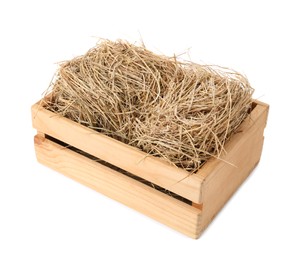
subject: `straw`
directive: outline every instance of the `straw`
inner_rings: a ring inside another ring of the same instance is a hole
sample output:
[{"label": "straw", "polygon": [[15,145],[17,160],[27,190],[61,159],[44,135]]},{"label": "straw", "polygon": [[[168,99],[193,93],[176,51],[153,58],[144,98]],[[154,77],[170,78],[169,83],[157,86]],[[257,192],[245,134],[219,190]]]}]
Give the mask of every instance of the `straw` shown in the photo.
[{"label": "straw", "polygon": [[186,61],[178,60],[175,56],[170,57],[154,54],[143,46],[137,46],[121,40],[114,42],[107,40],[102,40],[84,55],[65,62],[61,63],[50,89],[52,98],[46,100],[46,108],[127,144],[136,147],[153,156],[159,157],[194,174],[209,158],[214,157],[219,158],[224,152],[224,145],[248,114],[252,102],[251,98],[253,91],[247,79],[242,75],[232,70],[216,66],[201,65]]}]

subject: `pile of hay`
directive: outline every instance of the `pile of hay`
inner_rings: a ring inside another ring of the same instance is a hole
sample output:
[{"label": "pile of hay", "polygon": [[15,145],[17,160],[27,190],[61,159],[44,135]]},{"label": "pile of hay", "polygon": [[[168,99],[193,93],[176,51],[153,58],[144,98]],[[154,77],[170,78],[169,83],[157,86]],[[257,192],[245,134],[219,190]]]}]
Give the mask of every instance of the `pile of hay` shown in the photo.
[{"label": "pile of hay", "polygon": [[222,153],[225,142],[246,117],[251,106],[251,98],[253,91],[245,77],[233,71],[178,60],[174,57],[168,57],[157,55],[149,51],[143,46],[136,46],[127,42],[102,40],[84,55],[62,63],[50,88],[52,93],[51,97],[45,104],[46,108],[125,143],[139,148],[149,154],[163,158],[171,163],[192,173],[197,171],[209,157],[219,157]]}]

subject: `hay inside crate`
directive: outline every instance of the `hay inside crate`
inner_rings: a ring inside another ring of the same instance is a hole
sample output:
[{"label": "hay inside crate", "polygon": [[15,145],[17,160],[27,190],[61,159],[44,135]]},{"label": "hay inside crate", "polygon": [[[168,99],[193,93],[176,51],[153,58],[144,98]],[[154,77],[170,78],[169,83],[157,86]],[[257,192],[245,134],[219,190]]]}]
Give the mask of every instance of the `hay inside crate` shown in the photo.
[{"label": "hay inside crate", "polygon": [[[263,142],[263,133],[267,118],[268,106],[255,100],[249,111],[249,115],[224,145],[223,148],[225,152],[221,154],[220,159],[213,157],[207,160],[197,173],[191,175],[186,169],[178,168],[162,158],[151,156],[137,148],[131,146],[88,127],[73,121],[60,114],[44,108],[44,100],[32,106],[33,127],[37,129],[38,133],[35,137],[35,148],[38,161],[94,189],[139,211],[191,237],[197,238],[229,198],[254,168],[260,158]],[[53,101],[52,96],[47,96],[48,100]]]},{"label": "hay inside crate", "polygon": [[51,98],[45,99],[45,105],[48,109],[132,146],[136,147],[151,155],[160,157],[170,163],[191,173],[195,173],[209,158],[222,156],[224,144],[244,119],[251,106],[253,90],[245,77],[235,71],[187,62],[168,57],[157,55],[149,51],[142,46],[137,46],[121,41],[114,42],[108,41],[102,41],[94,48],[90,50],[84,55],[61,64],[51,88]]}]

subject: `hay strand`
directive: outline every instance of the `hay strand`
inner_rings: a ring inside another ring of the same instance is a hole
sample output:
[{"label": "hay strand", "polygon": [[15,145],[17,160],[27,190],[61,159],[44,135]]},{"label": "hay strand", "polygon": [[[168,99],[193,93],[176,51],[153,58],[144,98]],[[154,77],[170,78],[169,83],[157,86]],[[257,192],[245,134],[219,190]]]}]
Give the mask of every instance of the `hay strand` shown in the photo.
[{"label": "hay strand", "polygon": [[251,98],[253,90],[245,77],[234,71],[218,67],[202,65],[178,60],[174,57],[168,57],[155,54],[149,51],[143,46],[136,46],[127,42],[102,40],[84,55],[62,63],[51,85],[51,98],[46,100],[46,108],[116,139],[140,149],[151,155],[163,158],[167,161],[192,173],[196,172],[211,156],[219,158],[224,151],[224,144],[246,117],[251,106]]}]

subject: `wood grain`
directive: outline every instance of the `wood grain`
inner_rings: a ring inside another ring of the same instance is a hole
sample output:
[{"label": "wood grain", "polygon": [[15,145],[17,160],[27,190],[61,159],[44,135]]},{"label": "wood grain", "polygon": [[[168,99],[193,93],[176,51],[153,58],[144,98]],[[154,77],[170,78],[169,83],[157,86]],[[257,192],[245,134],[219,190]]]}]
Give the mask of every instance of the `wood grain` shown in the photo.
[{"label": "wood grain", "polygon": [[185,198],[195,202],[199,202],[201,180],[194,175],[190,175],[185,171],[173,166],[161,159],[156,157],[150,156],[136,148],[130,146],[99,133],[95,131],[45,109],[35,103],[32,108],[33,127],[40,131],[77,148],[92,155],[138,176],[175,193]]},{"label": "wood grain", "polygon": [[199,234],[197,226],[201,211],[187,204],[177,200],[148,186],[126,176],[96,162],[84,156],[57,144],[37,134],[34,139],[36,154],[39,162],[77,181],[103,194],[128,206],[139,211],[148,216],[184,234],[193,238],[197,238]]},{"label": "wood grain", "polygon": [[267,119],[268,113],[268,106],[259,103],[252,112],[251,118],[242,125],[242,132],[234,137],[226,146],[227,155],[223,158],[231,164],[229,164],[219,160],[213,160],[199,173],[204,179],[201,189],[202,194],[201,199],[203,203],[203,210],[201,222],[201,231],[207,227],[207,226],[242,183],[256,166],[260,159],[264,139],[263,134]]},{"label": "wood grain", "polygon": [[[208,225],[251,172],[260,160],[264,138],[263,134],[267,119],[269,106],[259,101],[255,101],[256,105],[248,117],[242,124],[238,132],[225,145],[226,154],[219,159],[212,158],[202,167],[198,173],[190,176],[185,171],[176,168],[160,159],[149,156],[137,149],[117,141],[42,108],[37,104],[33,105],[32,110],[33,125],[39,133],[35,136],[35,148],[38,161],[94,189],[171,227],[193,238],[197,238]],[[47,135],[51,136],[136,175],[173,192],[191,201],[191,205],[175,199],[123,174],[105,166],[97,162],[47,139]]]}]

